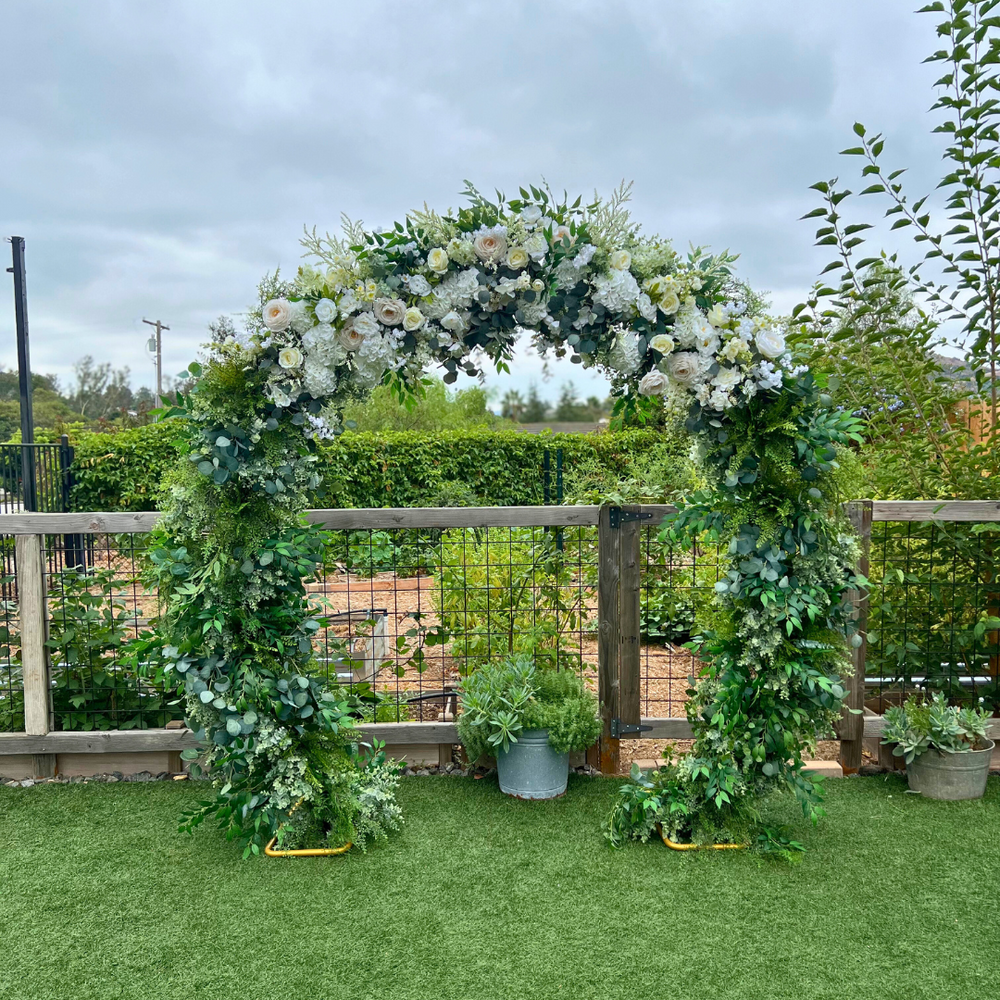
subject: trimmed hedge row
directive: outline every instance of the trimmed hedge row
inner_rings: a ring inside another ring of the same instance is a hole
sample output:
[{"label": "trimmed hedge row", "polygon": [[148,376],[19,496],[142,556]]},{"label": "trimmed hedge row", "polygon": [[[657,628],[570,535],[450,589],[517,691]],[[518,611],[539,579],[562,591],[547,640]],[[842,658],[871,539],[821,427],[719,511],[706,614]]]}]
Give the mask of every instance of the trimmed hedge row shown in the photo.
[{"label": "trimmed hedge row", "polygon": [[[553,492],[555,488],[555,449],[563,449],[564,475],[583,462],[598,461],[610,474],[624,474],[631,461],[664,438],[660,431],[640,430],[584,435],[537,435],[504,430],[477,429],[445,432],[348,433],[320,450],[325,493],[314,501],[318,507],[391,507],[457,505],[529,505],[543,502],[543,465],[545,449],[551,450]],[[177,460],[177,430],[167,421],[113,434],[87,433],[76,444],[75,485],[72,497],[74,510],[154,510],[163,480]]]}]

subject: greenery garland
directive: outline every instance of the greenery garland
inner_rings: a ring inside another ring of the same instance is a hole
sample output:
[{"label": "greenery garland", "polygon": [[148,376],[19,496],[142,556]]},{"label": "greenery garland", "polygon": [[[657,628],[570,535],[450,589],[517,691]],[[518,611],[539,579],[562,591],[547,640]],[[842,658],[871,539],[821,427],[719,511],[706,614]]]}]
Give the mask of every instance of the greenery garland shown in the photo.
[{"label": "greenery garland", "polygon": [[[838,676],[854,545],[835,511],[835,453],[857,432],[849,416],[827,413],[811,374],[793,365],[781,328],[765,316],[761,302],[729,271],[733,257],[694,250],[684,259],[659,237],[642,237],[626,211],[627,189],[585,206],[536,187],[493,203],[468,186],[469,206],[455,213],[415,212],[386,232],[370,232],[348,222],[343,240],[307,232],[303,244],[316,263],[302,268],[292,284],[269,276],[245,332],[213,345],[203,365],[190,366],[197,384],[172,410],[188,427],[189,459],[174,480],[154,541],[152,579],[168,602],[160,631],[167,668],[183,682],[189,722],[204,740],[204,759],[216,780],[214,796],[185,818],[189,828],[214,815],[249,854],[275,835],[331,842],[385,835],[398,822],[388,762],[359,746],[347,697],[318,680],[312,641],[322,623],[306,598],[304,583],[321,563],[325,535],[304,522],[305,500],[319,488],[316,442],[341,433],[341,408],[382,382],[401,397],[417,392],[429,364],[443,365],[447,382],[479,372],[485,358],[504,370],[520,329],[532,330],[537,347],[606,371],[620,395],[617,412],[642,414],[667,395],[684,406],[715,487],[682,510],[671,530],[691,544],[704,533],[729,541],[734,567],[719,588],[723,613],[707,645],[711,665],[694,693],[689,709],[699,734],[694,753],[661,772],[657,795],[672,828],[696,835],[723,827],[763,789],[789,783],[815,813],[818,791],[801,773],[801,750],[837,716],[843,691]],[[613,840],[649,832],[620,808],[611,822]]]}]

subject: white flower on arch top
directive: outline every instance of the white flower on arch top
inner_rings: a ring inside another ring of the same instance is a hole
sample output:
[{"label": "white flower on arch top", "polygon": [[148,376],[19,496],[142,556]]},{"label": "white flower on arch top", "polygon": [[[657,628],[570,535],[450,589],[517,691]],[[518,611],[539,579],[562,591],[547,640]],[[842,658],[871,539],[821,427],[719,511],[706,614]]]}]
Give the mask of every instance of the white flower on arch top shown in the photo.
[{"label": "white flower on arch top", "polygon": [[455,382],[459,371],[478,375],[486,357],[503,369],[520,331],[530,331],[537,347],[607,373],[619,392],[652,396],[676,393],[717,419],[761,393],[778,393],[793,370],[782,329],[748,305],[730,271],[732,255],[709,255],[696,248],[684,259],[663,238],[642,236],[626,211],[628,188],[585,206],[555,197],[548,188],[520,189],[520,198],[489,201],[467,184],[469,207],[442,215],[424,208],[386,232],[371,232],[348,222],[342,239],[308,233],[302,242],[313,263],[300,268],[294,283],[281,285],[251,318],[251,333],[239,341],[249,363],[264,373],[267,394],[276,409],[307,411],[312,434],[339,433],[338,411],[344,402],[389,379],[412,385],[431,364],[444,366],[446,382]]}]

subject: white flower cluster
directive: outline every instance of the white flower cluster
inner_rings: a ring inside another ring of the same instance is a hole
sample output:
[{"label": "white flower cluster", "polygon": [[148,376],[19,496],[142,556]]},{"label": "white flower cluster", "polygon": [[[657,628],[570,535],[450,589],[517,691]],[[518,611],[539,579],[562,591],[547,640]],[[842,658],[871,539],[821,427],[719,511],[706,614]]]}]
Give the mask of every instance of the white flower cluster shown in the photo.
[{"label": "white flower cluster", "polygon": [[735,303],[715,306],[706,313],[690,301],[678,307],[671,335],[662,334],[651,339],[649,346],[660,358],[639,382],[638,391],[645,395],[663,395],[672,389],[694,397],[702,406],[714,411],[723,412],[764,392],[781,390],[786,375],[796,375],[800,369],[792,367],[783,332],[766,319],[745,317],[745,306]]},{"label": "white flower cluster", "polygon": [[[667,243],[618,230],[601,233],[599,222],[571,209],[525,202],[470,216],[498,220],[491,226],[423,213],[419,225],[396,226],[395,232],[368,236],[364,254],[331,242],[332,251],[317,253],[327,268],[302,267],[292,293],[263,305],[260,331],[239,345],[265,375],[267,396],[278,409],[300,405],[315,419],[317,401],[323,413],[334,414],[339,403],[368,391],[394,372],[409,382],[433,362],[475,373],[477,351],[498,361],[509,357],[518,330],[532,330],[539,348],[573,349],[585,366],[601,365],[648,396],[681,391],[720,413],[761,393],[780,390],[790,369],[782,332],[733,303],[704,310],[695,303],[711,301],[722,280],[712,257],[681,265]],[[315,436],[340,430],[326,415],[306,423]]]}]

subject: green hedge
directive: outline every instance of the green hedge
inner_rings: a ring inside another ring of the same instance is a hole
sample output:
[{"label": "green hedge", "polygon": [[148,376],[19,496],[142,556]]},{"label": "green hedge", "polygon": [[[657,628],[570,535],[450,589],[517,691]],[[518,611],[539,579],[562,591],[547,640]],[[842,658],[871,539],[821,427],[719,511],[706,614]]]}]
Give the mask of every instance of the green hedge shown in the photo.
[{"label": "green hedge", "polygon": [[[452,504],[525,505],[543,502],[542,468],[546,448],[551,452],[553,493],[555,488],[555,449],[563,448],[565,476],[580,463],[597,461],[612,477],[625,473],[630,463],[664,438],[661,431],[641,430],[585,435],[540,435],[484,429],[442,432],[348,433],[320,451],[325,494],[314,502],[325,507],[397,507]],[[176,431],[168,421],[114,434],[85,433],[76,444],[76,483],[72,501],[75,510],[154,510],[165,473],[177,462]]]}]

